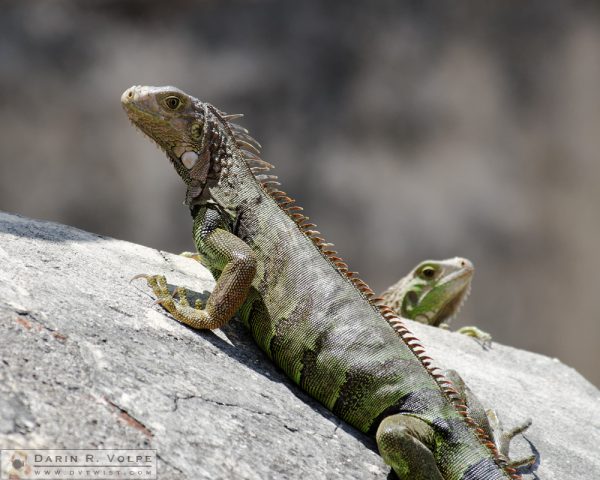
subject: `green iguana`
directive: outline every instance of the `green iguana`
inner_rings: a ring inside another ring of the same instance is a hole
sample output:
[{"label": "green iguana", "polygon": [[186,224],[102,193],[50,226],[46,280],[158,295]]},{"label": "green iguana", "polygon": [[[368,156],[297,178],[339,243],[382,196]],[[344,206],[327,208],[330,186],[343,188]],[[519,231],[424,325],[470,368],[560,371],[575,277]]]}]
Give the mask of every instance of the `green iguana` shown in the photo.
[{"label": "green iguana", "polygon": [[[441,260],[426,260],[417,265],[412,271],[381,294],[382,300],[401,317],[408,318],[425,324],[442,328],[448,328],[450,322],[463,305],[470,292],[474,269],[472,262],[464,258],[456,257],[451,259]],[[458,332],[474,337],[486,343],[491,341],[491,336],[473,325],[459,328]]]},{"label": "green iguana", "polygon": [[390,308],[377,302],[373,291],[352,272],[288,196],[280,189],[275,177],[266,173],[273,166],[259,158],[259,145],[243,127],[231,122],[239,116],[229,115],[173,87],[134,87],[125,91],[120,99],[131,121],[162,148],[187,186],[186,202],[193,216],[193,237],[204,265],[213,273],[217,282],[204,307],[189,305],[185,289],[178,287],[172,295],[163,276],[145,276],[159,303],[179,321],[196,329],[213,329],[224,325],[237,313],[264,352],[297,384],[331,411],[361,431],[375,436],[381,456],[402,480],[492,480],[521,478],[485,432],[468,413],[464,395],[442,374],[404,323]]}]

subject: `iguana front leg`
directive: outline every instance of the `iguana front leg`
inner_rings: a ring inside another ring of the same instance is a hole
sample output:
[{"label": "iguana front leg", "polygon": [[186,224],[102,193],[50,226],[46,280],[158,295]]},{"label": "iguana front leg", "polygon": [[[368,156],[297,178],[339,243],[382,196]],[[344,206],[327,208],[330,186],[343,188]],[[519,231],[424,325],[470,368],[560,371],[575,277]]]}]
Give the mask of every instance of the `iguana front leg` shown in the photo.
[{"label": "iguana front leg", "polygon": [[456,330],[456,332],[468,336],[475,338],[480,341],[484,344],[491,344],[492,339],[491,335],[475,326],[465,326]]},{"label": "iguana front leg", "polygon": [[[256,258],[250,247],[234,234],[223,228],[220,216],[216,211],[204,208],[196,216],[194,226],[194,238],[204,261],[213,273],[220,271],[216,284],[203,310],[197,302],[195,307],[189,306],[184,289],[177,289],[174,294],[169,293],[164,276],[155,276],[139,275],[145,278],[157,297],[157,301],[179,321],[195,329],[211,329],[220,328],[232,318],[245,300],[256,272]],[[179,302],[173,298],[179,293]]]},{"label": "iguana front leg", "polygon": [[432,452],[435,442],[434,432],[430,425],[418,418],[405,414],[396,414],[385,418],[379,426],[376,435],[376,440],[380,454],[386,463],[393,468],[400,480],[444,480],[437,466]]}]

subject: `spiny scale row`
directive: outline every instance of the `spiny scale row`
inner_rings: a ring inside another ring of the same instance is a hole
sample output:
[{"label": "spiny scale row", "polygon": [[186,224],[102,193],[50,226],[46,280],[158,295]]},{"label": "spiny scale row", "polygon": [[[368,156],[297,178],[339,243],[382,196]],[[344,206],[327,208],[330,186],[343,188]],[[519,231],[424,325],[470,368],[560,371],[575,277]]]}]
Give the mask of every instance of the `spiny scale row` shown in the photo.
[{"label": "spiny scale row", "polygon": [[[244,155],[246,161],[252,172],[268,194],[275,200],[281,209],[287,213],[289,217],[293,219],[303,233],[308,236],[324,255],[328,258],[338,271],[344,275],[369,299],[374,298],[374,293],[366,283],[357,277],[357,272],[350,271],[347,264],[338,256],[336,251],[331,248],[334,244],[326,242],[324,238],[320,237],[320,232],[315,229],[316,225],[308,222],[308,217],[302,213],[303,208],[295,204],[295,200],[279,189],[280,183],[277,176],[266,174],[274,166],[260,158],[260,143],[250,136],[246,128],[234,123],[228,123],[235,138],[237,145]],[[223,118],[230,120],[240,117],[237,115],[224,115]]]}]

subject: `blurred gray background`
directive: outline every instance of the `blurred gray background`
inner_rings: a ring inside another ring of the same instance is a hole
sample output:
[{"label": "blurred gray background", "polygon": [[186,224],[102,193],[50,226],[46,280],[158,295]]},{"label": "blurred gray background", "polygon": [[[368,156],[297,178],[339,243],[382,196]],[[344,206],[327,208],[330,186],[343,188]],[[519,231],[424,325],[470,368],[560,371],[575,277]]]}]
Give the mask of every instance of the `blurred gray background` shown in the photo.
[{"label": "blurred gray background", "polygon": [[183,204],[184,188],[163,154],[132,129],[118,103],[122,91],[133,84],[174,84],[226,111],[246,113],[244,124],[264,146],[264,158],[275,165],[284,185],[348,262],[376,291],[387,287],[422,259],[467,256],[476,264],[473,293],[454,325],[477,324],[500,342],[560,358],[599,385],[600,331],[600,212],[600,10],[598,2],[539,0],[525,2],[489,1],[250,1],[53,1],[0,1],[0,209],[77,226],[87,230],[175,252],[192,249],[190,216]]}]

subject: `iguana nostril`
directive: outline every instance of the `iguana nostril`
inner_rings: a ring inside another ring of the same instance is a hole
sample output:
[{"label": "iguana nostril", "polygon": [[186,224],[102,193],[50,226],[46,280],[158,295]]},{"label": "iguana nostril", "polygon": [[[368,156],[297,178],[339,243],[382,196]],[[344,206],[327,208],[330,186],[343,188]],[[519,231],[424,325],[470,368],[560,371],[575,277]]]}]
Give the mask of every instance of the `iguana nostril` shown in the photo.
[{"label": "iguana nostril", "polygon": [[124,91],[121,97],[121,102],[125,104],[127,104],[136,100],[135,87],[136,89],[135,85],[134,87],[131,87]]}]

